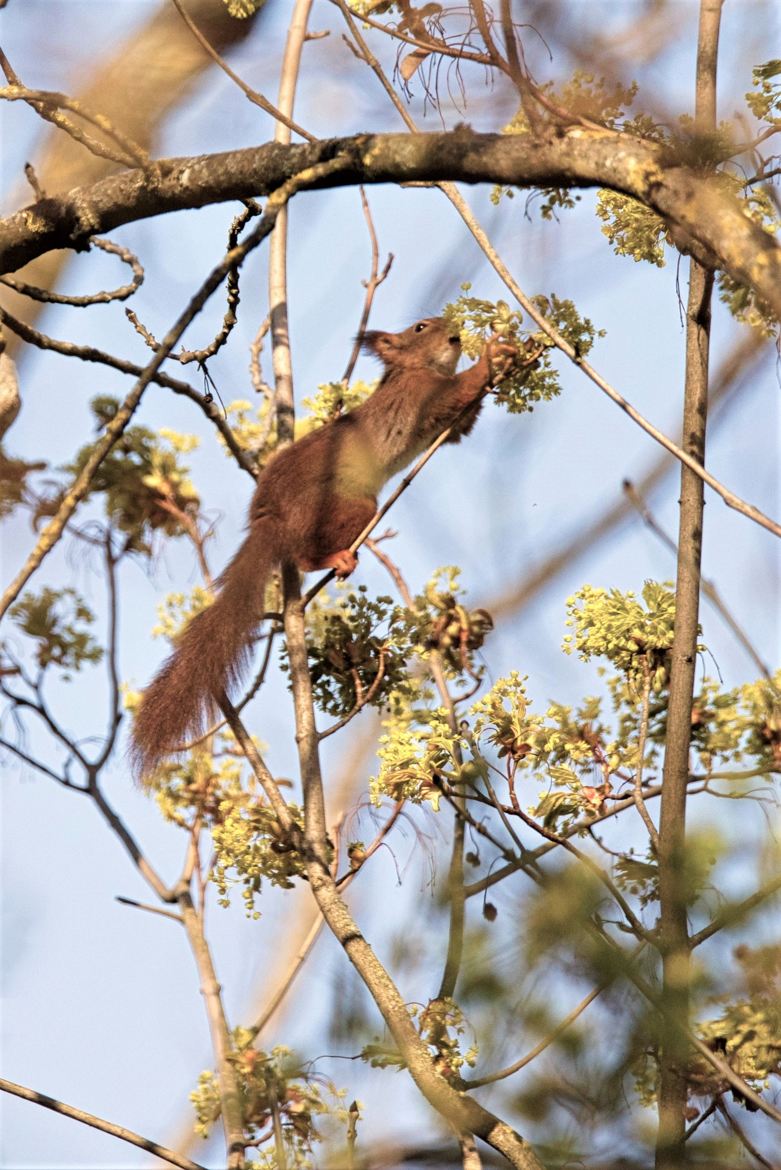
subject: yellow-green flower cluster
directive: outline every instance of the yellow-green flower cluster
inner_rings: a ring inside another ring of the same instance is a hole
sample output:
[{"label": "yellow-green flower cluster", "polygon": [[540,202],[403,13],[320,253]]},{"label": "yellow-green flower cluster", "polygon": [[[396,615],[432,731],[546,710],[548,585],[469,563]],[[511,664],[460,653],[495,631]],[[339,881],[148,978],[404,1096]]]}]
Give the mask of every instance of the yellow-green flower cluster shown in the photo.
[{"label": "yellow-green flower cluster", "polygon": [[433,710],[417,709],[412,712],[406,710],[389,718],[384,724],[385,730],[379,741],[378,757],[380,764],[379,773],[368,782],[372,802],[378,805],[384,795],[396,800],[407,799],[417,802],[428,801],[436,811],[439,806],[440,792],[436,785],[438,777],[444,777],[452,783],[457,783],[460,769],[458,758],[461,736],[452,734],[444,708],[438,708]]},{"label": "yellow-green flower cluster", "polygon": [[[542,350],[533,368],[520,368],[503,381],[495,394],[496,401],[512,413],[532,411],[536,403],[549,400],[560,393],[559,374],[552,366],[550,354],[552,343],[545,332],[523,328],[521,311],[512,309],[505,301],[494,302],[468,296],[472,285],[465,283],[460,286],[464,295],[445,307],[443,315],[460,330],[462,348],[468,357],[477,357],[484,349],[486,333],[497,333],[506,338],[515,341],[522,353],[527,344]],[[552,293],[533,297],[536,308],[583,358],[590,351],[596,338],[604,335],[604,331],[597,330],[590,320],[579,315],[572,301]]]},{"label": "yellow-green flower cluster", "polygon": [[[307,1170],[311,1165],[312,1144],[321,1140],[316,1123],[318,1118],[327,1116],[342,1126],[347,1125],[348,1113],[344,1106],[345,1092],[329,1085],[329,1102],[313,1078],[304,1076],[290,1049],[283,1046],[276,1046],[268,1052],[253,1047],[254,1034],[247,1028],[235,1028],[232,1034],[232,1049],[228,1058],[236,1070],[245,1139],[257,1145],[259,1158],[251,1163],[253,1167],[278,1170],[275,1130],[281,1137],[287,1165],[293,1170]],[[208,1138],[211,1128],[222,1112],[218,1077],[211,1070],[200,1073],[198,1087],[189,1095],[196,1112],[195,1132],[204,1138]]]}]

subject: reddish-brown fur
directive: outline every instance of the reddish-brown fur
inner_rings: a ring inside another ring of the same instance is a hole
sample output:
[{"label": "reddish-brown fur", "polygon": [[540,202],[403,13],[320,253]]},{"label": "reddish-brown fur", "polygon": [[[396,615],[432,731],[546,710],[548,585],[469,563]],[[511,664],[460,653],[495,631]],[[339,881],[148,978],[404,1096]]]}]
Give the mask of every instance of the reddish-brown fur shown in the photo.
[{"label": "reddish-brown fur", "polygon": [[448,425],[457,424],[448,441],[455,442],[471,430],[481,409],[484,391],[503,379],[515,363],[516,347],[493,338],[479,362],[459,375],[454,372],[461,351],[457,332],[441,318],[422,320],[401,333],[367,332],[363,344],[384,363],[384,374],[376,391],[365,403],[280,451],[260,474],[249,511],[249,534],[219,579],[216,601],[188,624],[169,659],[146,690],[134,724],[131,752],[135,773],[145,776],[189,737],[198,734],[217,709],[222,691],[229,691],[243,673],[261,616],[266,584],[274,568],[286,561],[305,571],[334,567],[340,576],[354,568],[355,558],[347,551],[376,511],[378,492],[385,482],[419,455]]}]

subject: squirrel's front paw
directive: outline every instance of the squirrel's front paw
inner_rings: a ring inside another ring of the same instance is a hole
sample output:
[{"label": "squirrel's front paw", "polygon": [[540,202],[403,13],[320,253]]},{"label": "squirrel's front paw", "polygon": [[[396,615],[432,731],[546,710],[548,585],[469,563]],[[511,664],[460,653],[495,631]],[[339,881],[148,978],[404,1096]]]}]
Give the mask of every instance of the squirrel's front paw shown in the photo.
[{"label": "squirrel's front paw", "polygon": [[500,337],[494,336],[487,343],[486,351],[489,367],[490,386],[496,386],[508,377],[519,364],[519,355],[517,346],[512,342]]}]

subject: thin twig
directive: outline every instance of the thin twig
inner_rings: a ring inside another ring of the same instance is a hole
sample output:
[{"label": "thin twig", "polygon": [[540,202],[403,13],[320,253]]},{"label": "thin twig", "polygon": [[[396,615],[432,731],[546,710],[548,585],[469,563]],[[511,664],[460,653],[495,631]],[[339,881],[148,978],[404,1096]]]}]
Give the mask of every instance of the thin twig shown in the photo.
[{"label": "thin twig", "polygon": [[301,127],[271,103],[261,94],[253,89],[234,72],[224,59],[211,44],[185,10],[179,0],[172,0],[175,7],[186,24],[203,48],[223,71],[242,91],[249,100],[257,105],[277,121],[281,123],[308,141],[316,141],[316,137]]},{"label": "thin twig", "polygon": [[[206,361],[217,353],[224,346],[237,323],[237,309],[240,302],[240,261],[237,261],[227,272],[227,306],[220,329],[209,344],[196,350],[181,349],[179,353],[170,355],[182,365],[197,363],[207,377]],[[229,230],[226,251],[230,252],[237,246],[240,233],[250,219],[261,214],[260,205],[254,200],[246,200],[244,210],[233,219]],[[159,344],[156,338],[131,309],[125,309],[126,315],[149,348],[156,351]]]},{"label": "thin twig", "polygon": [[[240,300],[240,266],[237,262],[229,271],[227,277],[227,306],[220,329],[208,345],[197,350],[182,350],[177,356],[181,364],[196,362],[205,369],[204,364],[208,358],[212,357],[225,345],[237,322],[237,310]],[[245,209],[234,218],[229,231],[227,249],[232,250],[238,242],[239,235],[250,219],[261,214],[261,207],[252,199],[245,203]]]},{"label": "thin twig", "polygon": [[312,923],[306,936],[294,957],[289,970],[269,1001],[264,1007],[262,1013],[251,1027],[247,1029],[252,1040],[260,1034],[283,1001],[313,948],[325,924],[323,918],[318,914]]},{"label": "thin twig", "polygon": [[116,735],[122,718],[118,664],[118,601],[116,575],[116,560],[113,552],[111,531],[107,530],[105,536],[105,544],[104,548],[108,586],[109,612],[109,623],[106,653],[109,682],[109,713],[108,728],[104,745],[94,764],[95,770],[100,770],[106,762],[116,742]]},{"label": "thin twig", "polygon": [[[255,696],[263,685],[270,661],[274,639],[278,631],[272,629],[266,637],[266,646],[262,662],[255,676],[246,692],[235,705],[236,712],[240,713],[243,709]],[[200,735],[173,748],[171,754],[178,754],[188,752],[216,734],[228,725],[227,719],[223,718],[214,723]]]},{"label": "thin twig", "polygon": [[318,733],[320,741],[326,738],[340,730],[355,718],[372,700],[376,694],[383,680],[385,671],[385,648],[380,647],[378,653],[378,661],[376,674],[367,690],[357,695],[352,709],[334,723],[324,730]]},{"label": "thin twig", "polygon": [[99,786],[96,772],[88,773],[89,779],[88,791],[98,810],[123,845],[141,875],[163,903],[171,904],[176,901],[178,896],[177,888],[169,889],[165,884],[149,862],[122,819],[114,810],[108,802]]},{"label": "thin twig", "polygon": [[642,702],[638,749],[638,759],[633,784],[633,796],[637,810],[648,832],[654,854],[658,854],[659,842],[659,836],[658,831],[647,809],[643,795],[643,777],[646,745],[649,722],[649,713],[651,686],[651,670],[647,655],[642,660],[644,677],[643,682]]},{"label": "thin twig", "polygon": [[[688,1027],[684,1025],[670,1012],[661,996],[633,966],[629,958],[612,938],[606,934],[601,923],[592,922],[586,926],[589,932],[606,950],[611,959],[611,969],[618,963],[618,968],[655,1008],[669,1025],[675,1028],[698,1053],[734,1088],[766,1115],[781,1123],[781,1113],[749,1086],[743,1078]],[[480,822],[466,809],[463,814],[474,831],[491,842],[503,856],[507,858],[513,871],[521,871],[537,883],[545,886],[546,876],[527,858],[517,857]],[[447,787],[442,786],[443,796],[452,803],[455,796]]]},{"label": "thin twig", "polygon": [[47,727],[51,733],[66,749],[70,756],[74,758],[86,772],[89,767],[89,761],[75,742],[60,726],[50,711],[42,693],[41,677],[35,685],[29,679],[23,679],[33,690],[35,694],[35,701],[11,691],[4,683],[0,686],[0,690],[10,699],[14,706],[32,711]]},{"label": "thin twig", "polygon": [[777,536],[781,536],[781,525],[733,492],[707,471],[700,461],[670,439],[650,422],[593,367],[575,349],[542,314],[532,300],[526,296],[498,255],[455,185],[450,183],[438,183],[438,187],[446,194],[482,248],[492,265],[523,309],[560,350],[604,393],[645,432],[720,496],[727,506],[739,512]]},{"label": "thin twig", "polygon": [[67,776],[55,772],[45,764],[31,756],[16,745],[3,737],[0,737],[0,747],[12,753],[22,762],[37,770],[43,775],[54,781],[63,787],[73,789],[82,793],[86,792],[86,788],[71,781]]},{"label": "thin twig", "polygon": [[[388,37],[406,44],[435,53],[454,58],[458,61],[467,61],[488,66],[503,67],[503,63],[488,54],[464,49],[460,46],[452,46],[442,39],[427,35],[425,41],[395,27],[388,27],[365,13],[357,14],[345,4],[344,9],[364,24],[384,33]],[[330,0],[337,6],[343,8],[338,0]],[[503,71],[507,72],[506,64]]]},{"label": "thin twig", "polygon": [[87,307],[98,304],[125,300],[132,296],[144,281],[144,270],[137,256],[128,249],[110,240],[96,237],[90,241],[90,247],[94,246],[107,253],[118,256],[120,260],[131,268],[133,275],[132,281],[113,290],[102,290],[92,294],[80,295],[61,294],[31,285],[7,275],[0,277],[0,282],[17,293],[42,303],[58,304],[74,307]]},{"label": "thin twig", "polygon": [[417,127],[401,101],[360,31],[355,20],[354,15],[344,0],[331,0],[340,10],[358,49],[358,54],[374,72],[387,95],[407,127],[411,132],[417,132]]},{"label": "thin twig", "polygon": [[721,1114],[744,1148],[765,1170],[776,1170],[776,1165],[763,1156],[754,1145],[735,1117],[728,1110],[722,1098],[716,1102],[716,1110]]},{"label": "thin twig", "polygon": [[[432,443],[403,478],[395,489],[350,546],[350,551],[356,552],[366,540],[398,499],[403,494],[439,448],[447,441],[459,422],[462,415],[475,407],[476,398],[459,415]],[[308,605],[311,601],[335,576],[335,572],[331,570],[314,584],[304,596],[304,606]],[[486,390],[482,394],[486,394],[490,391]]]},{"label": "thin twig", "polygon": [[24,174],[34,193],[37,201],[45,198],[45,192],[41,186],[34,168],[31,163],[27,162],[24,167]]},{"label": "thin twig", "polygon": [[[588,378],[650,436],[717,493],[726,504],[776,535],[781,537],[781,525],[731,491],[704,468],[701,462],[671,440],[652,424],[597,371],[580,354],[545,317],[534,302],[522,290],[496,251],[465,200],[453,182],[440,182],[433,185],[442,191],[454,206],[499,276],[524,310],[560,351],[585,373]],[[344,0],[332,0],[343,12],[363,58],[375,74],[408,129],[415,134],[419,129],[401,102],[351,17]]]},{"label": "thin twig", "polygon": [[284,833],[288,835],[294,835],[297,829],[294,823],[287,803],[282,795],[276,782],[264,762],[257,748],[240,719],[237,712],[224,692],[219,697],[219,704],[233,733],[254,773],[260,783]]},{"label": "thin twig", "polygon": [[515,814],[529,827],[549,841],[556,843],[580,861],[606,888],[622,911],[636,938],[655,944],[654,936],[645,928],[608,874],[585,852],[577,848],[567,837],[557,834],[527,814],[517,801],[514,808]]},{"label": "thin twig", "polygon": [[709,1104],[709,1105],[696,1119],[687,1129],[683,1140],[688,1141],[704,1122],[710,1118],[716,1111],[718,1097]]},{"label": "thin twig", "polygon": [[341,381],[347,386],[351,378],[359,355],[363,337],[369,318],[376,290],[386,279],[390,271],[394,258],[393,253],[389,253],[384,269],[379,273],[379,246],[370,208],[364,187],[360,185],[359,190],[363,212],[370,238],[371,252],[371,266],[369,278],[364,283],[366,291],[360,319],[352,351]]},{"label": "thin twig", "polygon": [[[565,538],[559,546],[501,596],[489,600],[484,607],[497,619],[522,608],[564,571],[571,571],[574,565],[631,515],[631,506],[626,496],[622,495],[591,521],[580,522],[574,535]],[[736,392],[748,371],[767,348],[754,330],[741,333],[732,349],[723,360],[712,382],[710,398],[712,406],[732,407],[737,399]],[[636,480],[639,495],[645,497],[665,480],[678,464],[669,452],[662,450],[657,453],[654,461]],[[726,415],[726,409],[713,417],[717,426]]]},{"label": "thin twig", "polygon": [[178,925],[183,925],[183,920],[180,914],[168,909],[161,907],[139,902],[137,900],[120,895],[116,895],[114,900],[121,904],[153,914],[162,916],[175,921]]},{"label": "thin twig", "polygon": [[[51,122],[77,142],[84,146],[93,154],[126,167],[138,166],[145,168],[149,166],[149,156],[140,146],[116,128],[104,115],[88,110],[78,101],[58,92],[32,89],[22,85],[0,86],[0,100],[23,101],[30,105],[44,120]],[[120,147],[121,153],[107,146],[84,131],[61,113],[61,109],[69,110],[101,130]]]},{"label": "thin twig", "polygon": [[[726,1080],[730,1087],[737,1090],[741,1097],[752,1103],[757,1109],[776,1122],[781,1123],[781,1112],[752,1088],[729,1064],[725,1059],[715,1052],[691,1030],[685,1029],[685,1035],[689,1045],[693,1048]],[[677,1027],[677,1023],[668,1010],[663,1013],[670,1024]],[[658,1005],[661,1010],[661,1001]]]},{"label": "thin twig", "polygon": [[[581,819],[574,822],[559,835],[567,838],[580,835],[584,830],[592,828],[596,825],[635,805],[634,794],[622,798],[613,800],[599,812],[589,814],[587,819]],[[467,897],[477,896],[515,872],[517,867],[509,865],[467,885]],[[533,850],[529,851],[531,857],[536,860],[558,847],[555,842],[549,841]],[[643,798],[645,802],[661,797],[661,785],[649,786],[643,790]],[[480,793],[473,792],[470,798],[488,804],[493,803],[486,797],[481,797]],[[689,783],[701,785],[696,791],[702,791],[702,776],[692,776]]]},{"label": "thin twig", "polygon": [[270,328],[270,319],[268,314],[260,324],[254,338],[250,345],[250,375],[253,388],[257,394],[272,398],[272,393],[268,384],[263,378],[260,361],[260,355],[262,351],[263,341]]},{"label": "thin twig", "polygon": [[501,23],[508,71],[518,91],[526,118],[533,133],[538,131],[541,125],[541,119],[536,102],[536,94],[525,71],[522,67],[515,36],[515,31],[510,10],[509,0],[501,0]]},{"label": "thin twig", "polygon": [[3,684],[2,691],[15,706],[29,709],[45,722],[52,735],[66,747],[72,757],[76,759],[85,773],[86,781],[85,785],[76,785],[66,776],[59,776],[10,743],[6,745],[12,753],[64,787],[90,797],[100,813],[123,845],[141,875],[163,902],[170,903],[176,900],[178,891],[167,887],[145,856],[124,822],[107,801],[99,785],[98,778],[99,764],[89,762],[74,743],[61,730],[45,704],[39,687],[36,691],[37,703],[11,692]]},{"label": "thin twig", "polygon": [[[713,582],[701,576],[700,585],[704,594],[721,616],[750,657],[762,675],[768,680],[772,679],[772,673],[768,665],[764,662],[741,626],[724,603]],[[623,489],[626,497],[637,511],[645,524],[661,541],[670,551],[677,552],[675,543],[658,523],[655,519],[646,501],[630,480],[624,480]]]},{"label": "thin twig", "polygon": [[404,799],[396,801],[390,815],[369,845],[361,851],[360,858],[355,860],[351,859],[351,869],[336,879],[337,888],[344,889],[353,880],[368,861],[380,848],[401,814],[405,803]]},{"label": "thin twig", "polygon": [[591,992],[537,1044],[521,1058],[510,1065],[494,1073],[479,1077],[467,1079],[466,1085],[471,1090],[505,1079],[519,1071],[530,1063],[563,1034],[570,1026],[611,983],[613,979],[606,979],[593,988]]},{"label": "thin twig", "polygon": [[6,1079],[0,1077],[0,1090],[36,1104],[134,1145],[161,1158],[167,1162],[184,1170],[206,1170],[203,1166],[165,1147],[126,1128],[105,1120],[85,1111]]},{"label": "thin twig", "polygon": [[727,906],[714,917],[709,924],[691,936],[690,943],[692,948],[699,946],[721,930],[729,927],[743,920],[747,915],[764,901],[777,894],[781,891],[781,874],[770,880],[752,894],[739,902]]}]

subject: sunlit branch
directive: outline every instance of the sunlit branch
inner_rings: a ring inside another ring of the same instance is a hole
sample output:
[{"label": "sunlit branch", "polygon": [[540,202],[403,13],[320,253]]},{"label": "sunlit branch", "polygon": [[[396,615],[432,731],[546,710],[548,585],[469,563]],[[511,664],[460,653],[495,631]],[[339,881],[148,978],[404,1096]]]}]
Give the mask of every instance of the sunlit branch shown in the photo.
[{"label": "sunlit branch", "polygon": [[36,1104],[127,1142],[144,1150],[183,1170],[206,1170],[203,1166],[171,1150],[122,1126],[117,1125],[63,1102],[0,1077],[0,1090]]}]

